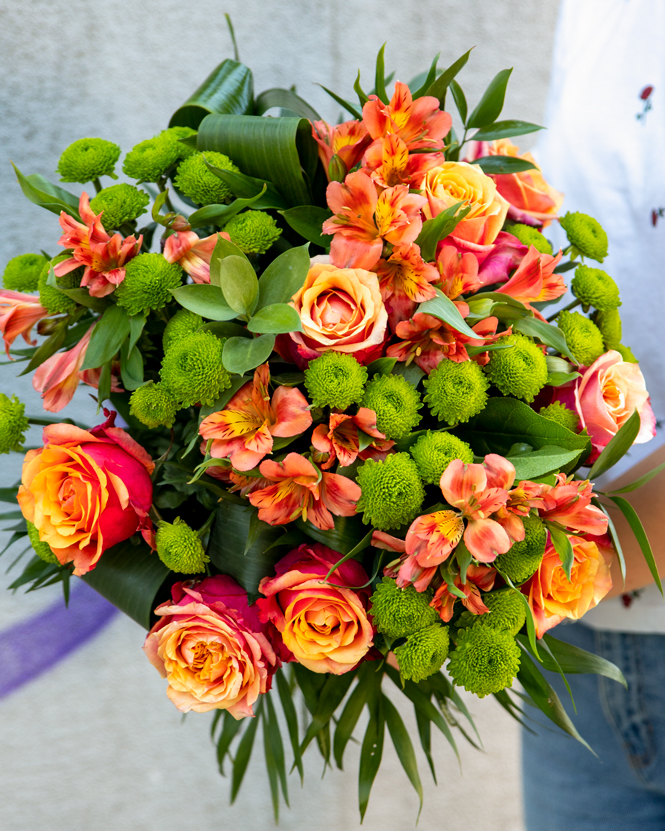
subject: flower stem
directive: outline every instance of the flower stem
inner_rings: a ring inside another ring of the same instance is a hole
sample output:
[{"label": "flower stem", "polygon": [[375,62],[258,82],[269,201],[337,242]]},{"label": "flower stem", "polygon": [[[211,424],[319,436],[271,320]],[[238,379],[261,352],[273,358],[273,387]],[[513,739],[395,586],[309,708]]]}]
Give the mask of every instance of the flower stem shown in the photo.
[{"label": "flower stem", "polygon": [[564,311],[568,311],[582,304],[579,299],[575,299],[568,304],[564,307],[556,312],[554,314],[547,318],[547,321],[550,322],[556,319],[560,313]]},{"label": "flower stem", "polygon": [[102,186],[100,182],[99,178],[95,178],[92,182],[93,185],[97,194],[102,190]]}]

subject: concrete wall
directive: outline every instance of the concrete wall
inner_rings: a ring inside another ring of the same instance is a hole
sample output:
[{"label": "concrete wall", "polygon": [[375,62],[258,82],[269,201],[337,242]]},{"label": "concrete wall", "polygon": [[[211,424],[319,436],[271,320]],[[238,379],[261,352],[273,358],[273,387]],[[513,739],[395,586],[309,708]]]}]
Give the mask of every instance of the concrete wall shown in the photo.
[{"label": "concrete wall", "polygon": [[[1,0],[0,11],[0,264],[24,251],[57,251],[58,219],[23,199],[8,162],[11,158],[26,174],[38,172],[56,181],[54,170],[63,147],[82,136],[99,136],[118,142],[125,150],[166,126],[169,116],[221,59],[232,55],[222,12],[232,14],[243,60],[254,69],[257,90],[293,84],[327,118],[335,121],[339,110],[313,82],[319,82],[348,97],[358,66],[367,88],[371,87],[375,52],[387,40],[387,63],[405,81],[426,67],[437,50],[442,52],[441,65],[448,65],[473,45],[477,47],[459,79],[472,107],[497,70],[515,66],[503,116],[542,122],[558,0],[421,0],[416,4],[391,0],[322,0],[197,2],[106,0]],[[9,831],[88,831],[237,827],[248,831],[273,822],[260,745],[237,805],[227,808],[228,781],[218,777],[208,736],[209,717],[192,714],[184,722],[166,698],[162,681],[139,651],[144,635],[135,623],[118,617],[104,632],[50,672],[0,703],[0,827]],[[461,742],[463,776],[445,740],[435,740],[440,786],[435,788],[420,758],[427,799],[420,828],[518,830],[522,827],[516,726],[493,702],[468,698],[486,746],[484,755]],[[317,751],[309,752],[306,790],[292,777],[292,811],[283,813],[282,827],[297,829],[325,823],[333,831],[357,826],[356,748],[351,747],[347,772],[328,772],[323,780]],[[417,801],[390,747],[376,783],[365,828],[409,828],[415,823]],[[0,632],[55,601],[59,588],[29,595],[0,593]],[[27,378],[15,380],[12,366],[0,368],[0,391],[19,394],[36,416],[40,406]],[[80,421],[94,423],[94,407],[82,388],[69,411]],[[20,459],[2,457],[0,484],[11,485],[20,473]],[[12,581],[13,573],[0,575],[0,591]]]}]

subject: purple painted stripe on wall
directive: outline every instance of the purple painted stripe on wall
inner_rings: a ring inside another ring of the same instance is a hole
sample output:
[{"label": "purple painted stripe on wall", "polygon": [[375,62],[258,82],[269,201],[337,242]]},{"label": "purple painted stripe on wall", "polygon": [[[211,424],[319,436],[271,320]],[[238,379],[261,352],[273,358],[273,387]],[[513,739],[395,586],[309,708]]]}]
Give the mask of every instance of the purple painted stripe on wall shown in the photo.
[{"label": "purple painted stripe on wall", "polygon": [[84,583],[77,581],[78,585],[72,589],[68,609],[61,598],[40,613],[9,628],[0,632],[0,700],[51,669],[70,654],[95,636],[108,624],[118,611],[114,606]]}]

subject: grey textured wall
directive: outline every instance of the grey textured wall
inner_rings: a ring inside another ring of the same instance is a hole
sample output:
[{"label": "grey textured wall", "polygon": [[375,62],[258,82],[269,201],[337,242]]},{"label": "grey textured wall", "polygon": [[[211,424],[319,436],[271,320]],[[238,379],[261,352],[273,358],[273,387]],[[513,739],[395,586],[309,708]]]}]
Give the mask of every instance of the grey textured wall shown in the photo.
[{"label": "grey textured wall", "polygon": [[[313,82],[319,82],[349,97],[358,66],[369,89],[377,50],[387,40],[387,65],[404,81],[426,67],[437,50],[442,52],[441,65],[448,65],[474,44],[476,48],[460,79],[472,107],[497,70],[515,66],[503,116],[542,122],[558,0],[422,0],[416,4],[395,0],[289,0],[242,0],[183,2],[157,0],[1,0],[0,11],[0,263],[29,250],[57,251],[58,219],[23,199],[8,162],[11,158],[26,174],[38,172],[52,179],[60,152],[69,142],[84,136],[100,136],[117,142],[125,149],[165,127],[170,115],[222,58],[232,55],[222,12],[232,14],[243,60],[254,69],[257,90],[293,84],[328,119],[335,120],[339,110]],[[164,694],[164,684],[139,651],[144,633],[130,620],[118,618],[97,638],[49,673],[0,703],[0,827],[7,830],[98,831],[236,827],[248,831],[272,823],[260,746],[237,805],[227,809],[228,782],[217,775],[208,735],[209,717],[191,714],[184,724]],[[522,827],[518,763],[518,735],[514,723],[492,702],[468,697],[488,752],[461,747],[464,776],[446,742],[436,740],[440,787],[434,787],[420,759],[427,800],[419,828],[518,830]],[[317,751],[309,753],[306,791],[291,777],[292,811],[284,814],[281,827],[297,829],[325,823],[332,831],[357,826],[355,748],[351,748],[348,772],[329,772],[323,780]],[[390,748],[375,787],[365,825],[367,829],[412,827],[418,803]],[[0,631],[45,607],[57,594],[49,589],[28,596],[0,593]],[[0,391],[19,393],[34,415],[40,410],[28,378],[14,379],[13,366],[0,368]],[[82,388],[70,410],[81,421],[94,421],[94,408]],[[20,472],[20,459],[2,457],[0,484],[12,484]],[[0,590],[12,579],[2,574]]]}]

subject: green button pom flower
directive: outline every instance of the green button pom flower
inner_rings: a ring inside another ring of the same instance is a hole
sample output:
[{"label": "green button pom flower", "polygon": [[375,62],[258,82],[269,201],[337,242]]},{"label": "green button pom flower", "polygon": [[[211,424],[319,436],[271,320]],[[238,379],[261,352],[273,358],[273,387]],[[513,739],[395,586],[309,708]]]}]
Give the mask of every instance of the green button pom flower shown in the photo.
[{"label": "green button pom flower", "polygon": [[130,400],[130,413],[143,424],[152,429],[162,426],[171,427],[174,422],[176,413],[179,408],[178,403],[170,392],[161,384],[150,382],[135,390],[132,394]]},{"label": "green button pom flower", "polygon": [[101,223],[108,234],[119,228],[126,223],[133,221],[146,212],[146,207],[150,201],[149,195],[144,191],[125,183],[120,183],[101,190],[90,202],[90,207],[96,215],[102,214]]},{"label": "green button pom flower", "polygon": [[222,362],[224,340],[217,338],[211,331],[200,331],[189,335],[172,345],[165,355],[160,372],[163,385],[183,408],[197,403],[212,405],[219,397],[222,391],[231,385],[230,377]]},{"label": "green button pom flower", "polygon": [[597,220],[580,212],[568,213],[560,219],[560,223],[566,233],[572,248],[571,255],[575,256],[580,255],[596,261],[602,263],[608,252],[608,240],[605,231]]},{"label": "green button pom flower", "polygon": [[329,351],[310,362],[308,367],[305,371],[305,379],[304,383],[311,401],[316,407],[329,407],[343,411],[362,400],[368,375],[365,367],[361,365],[353,356],[341,352]]},{"label": "green button pom flower", "polygon": [[159,136],[173,143],[177,152],[179,161],[197,152],[195,148],[183,143],[180,139],[188,138],[197,134],[194,129],[184,126],[175,126],[159,132]]},{"label": "green button pom flower", "polygon": [[617,309],[611,309],[604,311],[596,311],[592,317],[593,321],[601,332],[606,350],[617,349],[621,343],[622,337],[622,324],[620,315]]},{"label": "green button pom flower", "polygon": [[512,395],[531,403],[545,384],[548,376],[547,362],[544,353],[531,339],[518,333],[500,339],[505,348],[492,351],[490,360],[485,370],[491,382],[505,395]]},{"label": "green button pom flower", "polygon": [[429,431],[420,437],[409,451],[415,462],[424,484],[438,485],[444,471],[454,459],[460,459],[466,464],[472,463],[474,459],[473,451],[467,443],[445,431]]},{"label": "green button pom flower", "polygon": [[507,229],[509,233],[513,235],[524,245],[529,246],[533,246],[541,253],[552,255],[553,251],[551,243],[534,227],[523,224],[516,224]]},{"label": "green button pom flower", "polygon": [[[67,254],[61,254],[43,266],[38,282],[39,298],[40,304],[51,314],[68,314],[74,312],[77,307],[77,303],[55,287],[47,285],[50,269],[59,263],[72,258]],[[71,289],[79,287],[84,273],[84,267],[82,266],[60,277],[56,277],[56,284],[64,289]]]},{"label": "green button pom flower", "polygon": [[395,580],[385,577],[377,586],[370,599],[371,607],[370,611],[375,625],[379,631],[392,639],[405,637],[433,624],[439,620],[438,613],[429,604],[433,597],[433,591],[418,592],[412,585],[399,589]]},{"label": "green button pom flower", "polygon": [[203,320],[200,315],[185,309],[180,309],[169,321],[162,336],[163,351],[166,353],[171,346],[182,338],[199,330],[203,324]]},{"label": "green button pom flower", "polygon": [[184,574],[193,574],[205,571],[205,565],[209,560],[198,534],[188,524],[178,517],[173,523],[160,522],[155,539],[158,556],[167,567],[176,572]]},{"label": "green button pom flower", "polygon": [[409,680],[417,683],[427,678],[440,670],[448,655],[449,649],[449,628],[440,623],[436,623],[423,629],[408,637],[405,644],[396,648],[395,653],[399,666],[402,679]]},{"label": "green button pom flower", "polygon": [[273,218],[265,212],[256,210],[249,210],[235,216],[227,224],[224,229],[229,234],[231,241],[247,254],[265,254],[268,250],[277,240],[282,232]]},{"label": "green button pom flower", "polygon": [[113,178],[117,178],[114,171],[115,165],[119,158],[121,150],[118,145],[100,138],[84,138],[76,141],[67,147],[60,158],[57,168],[63,182],[76,182],[82,184],[95,180],[102,176],[107,175]]},{"label": "green button pom flower", "polygon": [[468,691],[481,697],[498,692],[510,686],[520,667],[520,648],[509,631],[499,631],[486,626],[475,626],[459,630],[456,650],[452,653],[448,666],[448,670],[456,685],[464,687]]},{"label": "green button pom flower", "polygon": [[589,267],[584,265],[576,267],[575,275],[571,283],[571,289],[573,293],[581,302],[585,310],[591,306],[601,311],[616,309],[621,305],[618,286],[612,278],[605,272],[599,269]]},{"label": "green button pom flower", "polygon": [[219,169],[235,172],[240,172],[239,168],[224,154],[210,151],[206,151],[204,159],[204,153],[196,153],[189,156],[180,163],[174,182],[175,186],[195,203],[202,206],[210,204],[222,204],[230,202],[233,196],[231,190],[224,182],[208,169],[206,162]]},{"label": "green button pom flower", "polygon": [[25,406],[15,395],[11,398],[0,392],[0,454],[21,451],[25,440],[24,435],[29,426],[29,422],[25,415]]},{"label": "green button pom flower", "polygon": [[542,520],[535,516],[521,517],[526,535],[522,541],[514,543],[508,551],[500,555],[495,561],[495,566],[515,584],[521,584],[531,577],[537,570],[544,556],[547,538],[547,530]]},{"label": "green button pom flower", "polygon": [[8,290],[27,293],[35,293],[38,289],[39,277],[41,272],[48,262],[47,258],[40,254],[26,253],[13,258],[7,263],[3,275],[3,286]]},{"label": "green button pom flower", "polygon": [[28,537],[33,549],[39,558],[45,562],[51,564],[58,564],[59,561],[48,544],[40,540],[38,529],[31,522],[26,521]]},{"label": "green button pom flower", "polygon": [[514,637],[522,628],[526,619],[526,611],[523,597],[517,592],[508,587],[500,590],[481,594],[482,601],[489,610],[487,613],[475,615],[467,611],[462,612],[456,623],[458,628],[467,628],[473,626],[486,626],[492,629],[509,631]]},{"label": "green button pom flower", "polygon": [[398,528],[414,519],[420,510],[425,494],[416,465],[407,453],[396,453],[387,457],[384,461],[367,460],[358,470],[357,481],[362,490],[362,494],[357,504],[358,513],[363,512],[363,522],[374,526],[383,531]]},{"label": "green button pom flower", "polygon": [[558,328],[564,333],[567,344],[579,364],[589,366],[604,353],[605,349],[602,333],[594,323],[583,315],[577,312],[561,311],[557,318]]},{"label": "green button pom flower", "polygon": [[487,403],[489,382],[478,364],[470,360],[458,363],[444,358],[423,382],[427,392],[424,399],[433,415],[440,420],[452,425],[465,422],[482,411]]},{"label": "green button pom flower", "polygon": [[152,310],[159,310],[172,300],[171,290],[177,288],[182,282],[182,268],[176,263],[169,263],[161,253],[145,253],[135,257],[127,264],[124,279],[116,288],[115,293],[118,305],[125,309],[128,315],[146,315]]},{"label": "green button pom flower", "polygon": [[159,135],[153,138],[145,140],[134,146],[125,158],[123,165],[123,172],[128,176],[141,182],[156,182],[165,175],[167,171],[177,163],[180,151],[175,142],[169,137]]},{"label": "green button pom flower", "polygon": [[579,418],[577,413],[567,407],[560,402],[556,401],[549,405],[542,407],[539,411],[540,415],[576,433],[579,426]]},{"label": "green button pom flower", "polygon": [[422,407],[420,396],[415,388],[402,375],[376,375],[367,385],[361,402],[362,406],[371,409],[376,413],[377,421],[377,428],[390,440],[398,440],[407,436],[416,425],[420,422],[422,417],[418,412]]}]

